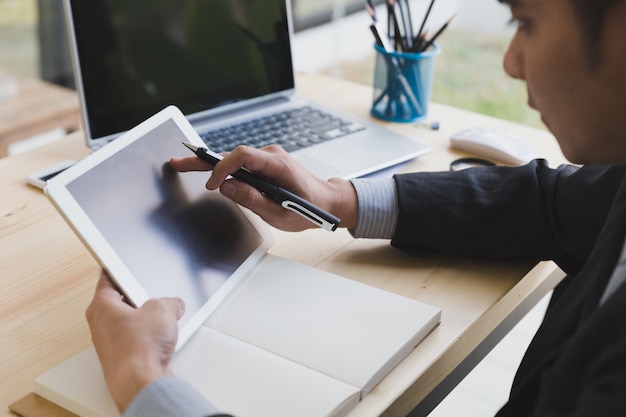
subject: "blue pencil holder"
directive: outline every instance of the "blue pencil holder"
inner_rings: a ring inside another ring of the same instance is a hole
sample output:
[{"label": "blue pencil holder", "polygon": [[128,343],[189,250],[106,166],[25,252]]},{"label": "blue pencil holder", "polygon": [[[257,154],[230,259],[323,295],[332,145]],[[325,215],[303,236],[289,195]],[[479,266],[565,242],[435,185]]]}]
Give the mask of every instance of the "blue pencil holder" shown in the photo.
[{"label": "blue pencil holder", "polygon": [[425,52],[414,53],[400,52],[387,52],[379,45],[375,43],[376,57],[374,76],[373,101],[371,113],[374,117],[384,120],[395,122],[415,122],[426,118],[428,110],[428,105],[431,97],[434,67],[434,59],[440,52],[439,46],[435,44]]}]

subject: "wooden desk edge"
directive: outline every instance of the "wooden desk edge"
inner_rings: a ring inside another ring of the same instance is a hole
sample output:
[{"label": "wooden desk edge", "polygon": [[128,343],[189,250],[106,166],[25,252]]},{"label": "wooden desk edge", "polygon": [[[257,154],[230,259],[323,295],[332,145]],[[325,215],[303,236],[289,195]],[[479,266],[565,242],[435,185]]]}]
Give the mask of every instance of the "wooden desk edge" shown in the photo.
[{"label": "wooden desk edge", "polygon": [[[472,326],[464,333],[475,332],[486,336],[481,340],[481,336],[468,339],[461,335],[451,347],[433,363],[429,365],[427,371],[416,377],[410,385],[398,396],[378,410],[378,415],[386,417],[395,416],[415,417],[428,415],[445,397],[499,342],[529,311],[566,276],[552,261],[543,261],[534,267],[502,298],[481,316],[482,320],[475,320]],[[352,417],[371,416],[371,407],[377,404],[368,404],[367,397],[348,415]],[[428,393],[424,393],[424,386],[435,387]],[[360,408],[369,408],[368,413],[362,413]],[[500,321],[498,317],[506,317]]]}]

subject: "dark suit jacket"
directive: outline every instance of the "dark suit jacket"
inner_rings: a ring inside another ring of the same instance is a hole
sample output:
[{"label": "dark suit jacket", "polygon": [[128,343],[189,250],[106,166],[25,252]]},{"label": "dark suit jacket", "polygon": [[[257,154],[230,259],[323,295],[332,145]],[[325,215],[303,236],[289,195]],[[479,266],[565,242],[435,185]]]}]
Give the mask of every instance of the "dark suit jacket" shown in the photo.
[{"label": "dark suit jacket", "polygon": [[415,253],[423,254],[433,250],[486,258],[503,259],[554,260],[569,276],[555,289],[546,317],[526,353],[515,378],[508,403],[499,411],[498,416],[626,416],[626,285],[622,286],[600,308],[599,300],[620,255],[626,234],[626,188],[624,167],[589,166],[578,169],[570,166],[551,169],[540,159],[520,168],[501,167],[453,172],[399,175],[395,177],[400,209],[397,230],[392,242],[395,247]]}]

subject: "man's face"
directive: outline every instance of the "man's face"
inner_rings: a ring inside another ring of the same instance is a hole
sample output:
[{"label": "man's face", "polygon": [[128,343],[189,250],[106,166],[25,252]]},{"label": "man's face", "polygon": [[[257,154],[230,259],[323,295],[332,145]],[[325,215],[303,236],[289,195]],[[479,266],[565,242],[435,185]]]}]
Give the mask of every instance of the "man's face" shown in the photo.
[{"label": "man's face", "polygon": [[574,163],[626,163],[626,23],[626,1],[609,11],[597,48],[601,49],[600,60],[594,69],[590,68],[583,30],[575,14],[570,0],[511,0],[512,17],[518,22],[518,28],[504,59],[504,67],[509,75],[526,81],[528,92],[529,105],[539,111],[545,124],[555,136],[566,157]]}]

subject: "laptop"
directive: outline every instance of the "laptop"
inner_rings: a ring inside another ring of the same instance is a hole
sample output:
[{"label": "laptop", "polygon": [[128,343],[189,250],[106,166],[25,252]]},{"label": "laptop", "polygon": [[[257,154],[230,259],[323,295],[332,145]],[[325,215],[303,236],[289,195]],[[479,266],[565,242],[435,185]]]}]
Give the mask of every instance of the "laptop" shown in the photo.
[{"label": "laptop", "polygon": [[292,28],[290,0],[162,0],[155,2],[99,0],[95,1],[65,0],[66,13],[78,92],[80,96],[83,124],[88,148],[96,150],[167,106],[174,105],[179,107],[212,151],[222,152],[231,150],[241,142],[258,148],[274,142],[281,145],[312,172],[322,178],[338,177],[354,178],[397,165],[426,153],[431,149],[416,140],[401,136],[365,120],[359,120],[309,101],[296,94],[291,48]]}]

